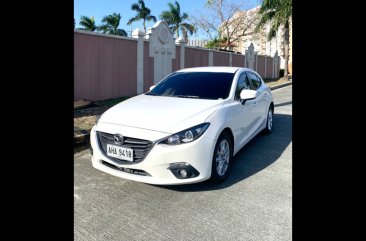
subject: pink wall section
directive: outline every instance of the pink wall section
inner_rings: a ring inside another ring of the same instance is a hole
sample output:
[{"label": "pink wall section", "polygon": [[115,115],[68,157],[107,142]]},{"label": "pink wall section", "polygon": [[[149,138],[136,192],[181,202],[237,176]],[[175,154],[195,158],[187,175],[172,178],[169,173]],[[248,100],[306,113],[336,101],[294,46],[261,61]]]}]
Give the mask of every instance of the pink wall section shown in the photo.
[{"label": "pink wall section", "polygon": [[[83,99],[93,101],[114,98],[124,96],[135,96],[137,92],[137,40],[88,33],[74,32],[74,100],[79,100]],[[206,49],[194,48],[185,46],[185,54],[184,67],[187,68],[193,67],[208,66],[209,62],[209,51]],[[144,92],[148,91],[150,86],[154,85],[154,59],[149,56],[149,41],[143,41],[143,78]],[[267,67],[265,76],[264,56],[257,56],[258,64],[254,63],[254,68],[263,78],[272,76],[273,58],[267,57]],[[230,53],[224,52],[213,51],[213,66],[229,66]],[[244,65],[246,57],[244,55],[232,54],[232,66],[243,67],[248,67]],[[176,46],[176,58],[172,60],[172,72],[180,69],[180,46]]]},{"label": "pink wall section", "polygon": [[172,60],[172,70],[173,72],[179,70],[180,68],[180,48],[181,48],[180,46],[176,46],[176,58]]},{"label": "pink wall section", "polygon": [[[265,72],[263,71],[265,71],[264,60],[264,56],[257,56],[258,61],[256,73],[257,71],[261,76],[263,79],[265,75],[264,76]],[[255,67],[257,65],[254,65],[254,69]]]},{"label": "pink wall section", "polygon": [[[154,69],[153,58],[151,57],[149,57],[149,42],[145,41],[144,42],[144,55],[143,53],[144,59],[144,72],[143,76],[144,80],[144,92],[148,91],[150,87],[154,85]],[[136,94],[137,93],[133,94],[136,95]],[[136,79],[135,82],[136,84]]]},{"label": "pink wall section", "polygon": [[133,40],[129,40],[78,33],[74,33],[74,100],[86,99],[87,100],[100,100],[114,98],[122,96],[131,96],[136,94],[136,80],[137,76],[136,72],[137,53],[136,55],[137,42]]},{"label": "pink wall section", "polygon": [[95,36],[75,33],[74,36],[74,100],[78,100],[83,99],[93,100],[97,99],[98,91],[98,54],[98,41],[99,37]]},{"label": "pink wall section", "polygon": [[232,54],[232,66],[239,67],[244,67],[244,63],[245,57],[244,55],[240,55]]},{"label": "pink wall section", "polygon": [[267,76],[266,74],[267,78],[270,78],[272,76],[273,64],[273,59],[271,58],[266,58],[267,60],[266,59],[267,63],[266,70]]},{"label": "pink wall section", "polygon": [[98,67],[99,71],[98,81],[99,83],[98,87],[99,89],[98,98],[103,99],[113,98],[118,97],[119,85],[121,80],[119,79],[120,55],[119,40],[117,39],[103,37],[99,39],[99,43],[98,47],[99,55]]},{"label": "pink wall section", "polygon": [[131,96],[136,94],[137,90],[137,85],[136,81],[137,77],[137,65],[136,67],[137,59],[137,52],[136,50],[137,46],[137,42],[125,40],[119,42],[120,52],[120,57],[119,66],[120,70],[119,77],[120,81],[119,90],[118,96]]},{"label": "pink wall section", "polygon": [[224,53],[213,51],[213,66],[229,66],[229,53],[223,52]]},{"label": "pink wall section", "polygon": [[185,68],[195,67],[208,66],[208,50],[204,50],[195,48],[191,48],[187,47],[185,49]]}]

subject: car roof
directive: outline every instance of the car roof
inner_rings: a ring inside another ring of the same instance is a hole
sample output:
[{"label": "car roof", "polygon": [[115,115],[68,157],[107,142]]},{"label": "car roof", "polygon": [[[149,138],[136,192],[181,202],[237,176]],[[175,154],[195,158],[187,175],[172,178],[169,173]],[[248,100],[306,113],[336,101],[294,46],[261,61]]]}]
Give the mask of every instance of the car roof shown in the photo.
[{"label": "car roof", "polygon": [[219,72],[234,73],[238,70],[241,69],[253,71],[250,69],[238,67],[217,66],[207,66],[205,67],[198,67],[182,69],[177,71],[178,72]]}]

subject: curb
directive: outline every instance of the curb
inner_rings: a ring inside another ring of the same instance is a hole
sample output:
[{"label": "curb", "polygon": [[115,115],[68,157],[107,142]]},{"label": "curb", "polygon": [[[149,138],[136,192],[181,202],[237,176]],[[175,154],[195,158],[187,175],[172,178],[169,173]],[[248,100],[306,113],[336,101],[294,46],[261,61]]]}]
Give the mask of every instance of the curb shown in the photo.
[{"label": "curb", "polygon": [[288,81],[290,82],[285,83],[270,87],[271,90],[273,90],[288,86],[288,85],[292,85],[292,81]]},{"label": "curb", "polygon": [[74,128],[74,144],[78,144],[82,143],[87,142],[89,141],[90,133],[91,132],[83,129],[79,129],[75,130]]}]

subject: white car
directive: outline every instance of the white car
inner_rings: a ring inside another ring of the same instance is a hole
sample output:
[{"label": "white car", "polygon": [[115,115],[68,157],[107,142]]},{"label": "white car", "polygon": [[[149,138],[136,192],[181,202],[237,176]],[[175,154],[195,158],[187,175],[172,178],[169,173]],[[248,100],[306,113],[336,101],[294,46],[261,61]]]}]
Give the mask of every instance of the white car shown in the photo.
[{"label": "white car", "polygon": [[195,183],[210,179],[215,183],[220,183],[225,180],[229,172],[233,157],[241,148],[260,132],[271,133],[274,107],[270,89],[263,81],[257,72],[247,68],[231,67],[200,67],[180,70],[169,75],[155,86],[151,87],[149,92],[136,96],[118,104],[103,113],[97,123],[92,129],[90,134],[93,167],[102,171],[118,177],[151,184],[168,185]]}]

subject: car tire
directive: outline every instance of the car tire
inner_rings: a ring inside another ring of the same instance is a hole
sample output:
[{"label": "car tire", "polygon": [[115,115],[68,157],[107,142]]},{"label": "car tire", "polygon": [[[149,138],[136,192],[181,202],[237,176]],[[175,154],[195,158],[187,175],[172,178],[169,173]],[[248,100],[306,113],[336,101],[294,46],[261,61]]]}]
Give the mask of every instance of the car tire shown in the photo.
[{"label": "car tire", "polygon": [[216,143],[213,156],[212,163],[211,182],[216,184],[220,184],[221,183],[227,178],[232,161],[233,155],[233,148],[232,141],[230,136],[227,132],[223,132],[218,139]]},{"label": "car tire", "polygon": [[264,134],[268,135],[272,133],[273,127],[273,109],[270,105],[270,107],[267,114],[266,122],[266,126],[264,130],[263,131]]}]

